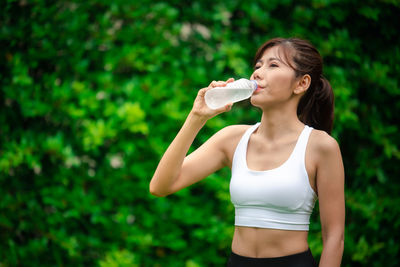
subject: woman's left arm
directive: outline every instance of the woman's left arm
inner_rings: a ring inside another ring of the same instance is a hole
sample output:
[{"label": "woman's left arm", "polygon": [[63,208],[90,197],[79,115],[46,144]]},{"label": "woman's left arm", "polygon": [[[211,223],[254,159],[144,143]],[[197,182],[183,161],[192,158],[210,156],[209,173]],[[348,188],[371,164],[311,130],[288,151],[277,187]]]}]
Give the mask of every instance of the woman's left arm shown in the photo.
[{"label": "woman's left arm", "polygon": [[318,158],[316,180],[319,201],[320,217],[322,230],[323,248],[319,266],[322,267],[340,266],[342,258],[344,247],[345,208],[344,183],[344,168],[341,154],[339,146],[335,139],[326,134],[321,138],[318,147]]}]

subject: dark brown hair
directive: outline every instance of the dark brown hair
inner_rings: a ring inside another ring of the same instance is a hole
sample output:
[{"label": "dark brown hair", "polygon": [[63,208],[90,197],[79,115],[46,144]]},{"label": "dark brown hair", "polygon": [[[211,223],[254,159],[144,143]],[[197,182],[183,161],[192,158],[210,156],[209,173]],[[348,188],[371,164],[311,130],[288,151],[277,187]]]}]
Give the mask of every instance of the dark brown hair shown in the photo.
[{"label": "dark brown hair", "polygon": [[334,96],[332,88],[328,80],[323,77],[323,61],[321,56],[315,47],[308,41],[296,38],[274,38],[263,44],[258,50],[255,56],[254,66],[267,49],[276,46],[283,52],[284,60],[295,72],[296,78],[307,74],[311,76],[311,83],[308,89],[299,102],[297,109],[298,118],[305,124],[310,126],[316,129],[323,130],[330,134],[332,129],[334,116]]}]

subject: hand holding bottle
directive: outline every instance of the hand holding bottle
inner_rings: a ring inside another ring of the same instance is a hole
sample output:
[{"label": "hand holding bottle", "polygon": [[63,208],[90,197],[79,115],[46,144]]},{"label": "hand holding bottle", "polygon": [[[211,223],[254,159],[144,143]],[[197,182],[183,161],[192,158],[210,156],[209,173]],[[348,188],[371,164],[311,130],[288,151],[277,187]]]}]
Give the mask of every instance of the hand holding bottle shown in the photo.
[{"label": "hand holding bottle", "polygon": [[212,109],[206,104],[205,100],[205,96],[206,92],[214,88],[219,87],[224,87],[229,83],[235,82],[233,78],[231,78],[226,81],[215,81],[211,82],[209,86],[200,90],[199,91],[194,103],[191,113],[198,116],[204,117],[205,119],[209,119],[219,114],[230,110],[232,106],[233,103],[228,103],[221,107],[216,109]]},{"label": "hand holding bottle", "polygon": [[250,80],[242,78],[238,80],[221,87],[216,87],[212,89],[207,91],[205,95],[205,101],[208,106],[212,109],[218,109],[224,106],[229,103],[234,103],[249,98],[257,88],[259,86],[255,80]]}]

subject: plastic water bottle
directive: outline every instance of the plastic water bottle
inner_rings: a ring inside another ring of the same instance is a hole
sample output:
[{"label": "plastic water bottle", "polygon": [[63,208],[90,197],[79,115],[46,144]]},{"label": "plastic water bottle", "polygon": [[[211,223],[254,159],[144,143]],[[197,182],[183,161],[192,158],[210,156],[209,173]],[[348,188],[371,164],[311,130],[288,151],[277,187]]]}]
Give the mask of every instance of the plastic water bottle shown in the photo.
[{"label": "plastic water bottle", "polygon": [[205,101],[208,107],[212,109],[217,109],[224,106],[229,103],[233,103],[249,98],[257,88],[257,84],[255,80],[249,80],[243,78],[236,81],[229,83],[224,87],[216,87],[211,89],[206,92],[205,97]]}]

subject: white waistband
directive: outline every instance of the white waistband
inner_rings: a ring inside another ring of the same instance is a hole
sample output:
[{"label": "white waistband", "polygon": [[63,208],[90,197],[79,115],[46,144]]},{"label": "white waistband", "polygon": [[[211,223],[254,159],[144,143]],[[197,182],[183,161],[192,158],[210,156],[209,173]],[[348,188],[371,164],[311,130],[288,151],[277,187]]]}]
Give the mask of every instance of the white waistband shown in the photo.
[{"label": "white waistband", "polygon": [[302,230],[309,231],[309,223],[310,213],[299,211],[294,212],[292,211],[284,212],[263,207],[255,207],[243,206],[243,207],[235,205],[235,226],[243,226],[263,228],[267,228],[287,230]]}]

